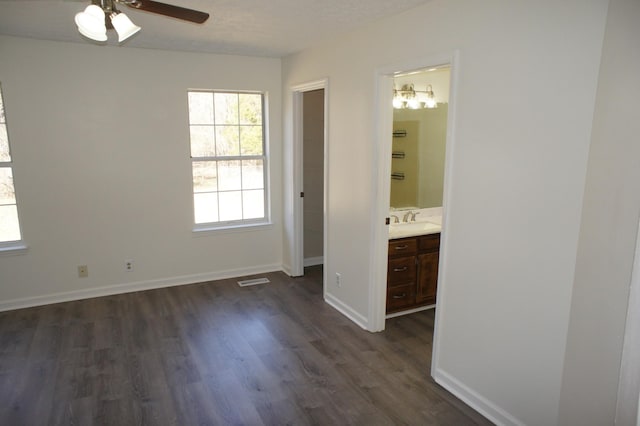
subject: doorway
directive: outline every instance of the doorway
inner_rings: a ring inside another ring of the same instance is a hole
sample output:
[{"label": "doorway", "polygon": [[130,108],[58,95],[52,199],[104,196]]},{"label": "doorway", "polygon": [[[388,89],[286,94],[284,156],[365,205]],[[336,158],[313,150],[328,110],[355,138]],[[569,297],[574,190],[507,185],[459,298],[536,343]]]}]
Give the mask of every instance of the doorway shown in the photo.
[{"label": "doorway", "polygon": [[[393,131],[393,109],[394,79],[398,76],[444,66],[450,67],[449,102],[446,130],[446,138],[442,200],[442,222],[436,304],[437,307],[446,290],[447,235],[446,228],[448,221],[451,186],[452,162],[454,148],[455,92],[458,68],[458,52],[453,52],[396,64],[379,69],[376,71],[377,114],[376,144],[378,149],[376,182],[377,190],[375,209],[375,220],[373,225],[374,245],[371,253],[372,259],[373,277],[370,287],[370,295],[369,316],[371,320],[371,331],[384,331],[386,318],[387,264],[389,231],[386,219],[389,215],[389,204],[391,192],[391,167]],[[432,366],[433,372],[438,364],[436,346],[438,346],[440,309],[436,309],[435,319]]]},{"label": "doorway", "polygon": [[307,267],[323,264],[324,246],[323,232],[324,224],[324,89],[309,90],[302,94],[303,100],[302,112],[303,118],[302,144],[303,170],[303,242],[302,246],[303,252],[303,266]]},{"label": "doorway", "polygon": [[[327,232],[326,203],[328,187],[327,182],[327,108],[328,83],[326,79],[300,85],[292,88],[293,102],[293,177],[292,188],[293,229],[291,253],[291,276],[303,276],[305,267],[322,264],[326,261],[326,236]],[[323,283],[326,284],[326,273],[323,273]]]}]

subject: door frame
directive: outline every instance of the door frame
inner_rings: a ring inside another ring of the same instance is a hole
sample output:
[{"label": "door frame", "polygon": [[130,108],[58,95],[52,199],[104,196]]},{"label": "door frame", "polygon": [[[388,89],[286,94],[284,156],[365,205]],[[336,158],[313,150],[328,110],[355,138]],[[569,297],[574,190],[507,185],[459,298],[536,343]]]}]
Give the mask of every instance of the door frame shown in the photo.
[{"label": "door frame", "polygon": [[[447,137],[445,151],[445,163],[443,197],[443,210],[437,298],[435,306],[442,306],[441,302],[446,295],[446,266],[448,258],[447,245],[447,226],[451,209],[453,164],[455,141],[456,104],[459,69],[459,52],[456,50],[400,62],[379,68],[375,72],[375,106],[375,121],[377,125],[375,132],[375,141],[374,178],[376,193],[372,210],[372,223],[373,245],[370,253],[372,274],[369,291],[369,314],[371,331],[384,331],[386,316],[386,291],[388,244],[388,226],[385,221],[389,214],[390,185],[393,117],[392,110],[393,79],[395,75],[446,64],[450,65],[450,88],[447,125]],[[432,376],[438,364],[436,349],[439,341],[439,332],[442,314],[441,309],[437,309],[435,319],[432,366]]]},{"label": "door frame", "polygon": [[[303,96],[305,92],[324,89],[324,108],[323,148],[324,152],[323,171],[323,260],[326,265],[328,255],[327,248],[327,216],[328,172],[328,104],[329,82],[327,78],[295,85],[290,88],[292,99],[293,125],[293,138],[292,151],[293,163],[291,179],[285,179],[285,190],[290,193],[293,204],[292,208],[293,216],[293,234],[287,238],[291,248],[291,276],[304,276],[304,224],[303,220],[304,208],[302,193],[304,185],[303,179],[304,175],[303,161],[304,143],[303,132],[304,128],[303,115]],[[326,268],[324,268],[323,277],[323,288],[326,281]]]}]

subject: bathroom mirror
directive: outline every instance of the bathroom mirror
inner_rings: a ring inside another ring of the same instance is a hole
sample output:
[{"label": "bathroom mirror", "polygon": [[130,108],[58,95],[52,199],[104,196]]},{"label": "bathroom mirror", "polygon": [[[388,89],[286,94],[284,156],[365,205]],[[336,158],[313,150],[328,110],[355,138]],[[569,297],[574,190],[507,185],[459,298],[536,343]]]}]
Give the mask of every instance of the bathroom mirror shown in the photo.
[{"label": "bathroom mirror", "polygon": [[[398,75],[393,79],[396,92],[394,98],[393,121],[392,163],[390,207],[394,209],[415,209],[442,207],[446,137],[450,73],[450,67],[438,67],[432,69]],[[431,90],[437,107],[430,108],[428,103]]]}]

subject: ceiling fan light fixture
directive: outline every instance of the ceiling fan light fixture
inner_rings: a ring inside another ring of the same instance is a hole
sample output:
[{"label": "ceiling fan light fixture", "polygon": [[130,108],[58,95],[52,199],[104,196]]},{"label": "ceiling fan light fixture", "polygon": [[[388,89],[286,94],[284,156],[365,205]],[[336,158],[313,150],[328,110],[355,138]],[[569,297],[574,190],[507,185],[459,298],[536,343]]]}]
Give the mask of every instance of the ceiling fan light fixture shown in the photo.
[{"label": "ceiling fan light fixture", "polygon": [[135,34],[141,30],[141,27],[136,25],[123,13],[120,13],[111,15],[111,22],[118,35],[118,41],[122,42]]},{"label": "ceiling fan light fixture", "polygon": [[105,19],[105,15],[103,10],[99,6],[91,4],[82,12],[80,12],[75,15],[75,22],[78,28],[78,31],[84,36],[96,41],[107,41]]},{"label": "ceiling fan light fixture", "polygon": [[140,31],[141,27],[137,26],[125,15],[116,8],[116,4],[121,4],[136,9],[199,24],[204,23],[209,17],[208,13],[151,0],[91,0],[92,4],[86,7],[84,11],[77,13],[75,19],[79,32],[87,38],[101,42],[107,41],[107,28],[116,30],[119,42],[121,43]]}]

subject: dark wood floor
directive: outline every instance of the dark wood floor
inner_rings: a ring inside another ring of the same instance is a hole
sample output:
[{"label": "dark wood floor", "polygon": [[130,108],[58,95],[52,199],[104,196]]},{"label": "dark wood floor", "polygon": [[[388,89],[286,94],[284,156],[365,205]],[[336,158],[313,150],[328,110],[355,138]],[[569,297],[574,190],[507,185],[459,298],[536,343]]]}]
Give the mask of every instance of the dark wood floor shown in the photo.
[{"label": "dark wood floor", "polygon": [[0,313],[0,425],[309,425],[469,425],[490,423],[432,381],[429,375],[433,322],[433,310],[389,320],[385,332],[372,334],[359,328],[322,301],[322,267],[312,267],[303,278],[292,279],[281,273],[267,274],[270,284],[240,288],[234,279],[78,301]]}]

